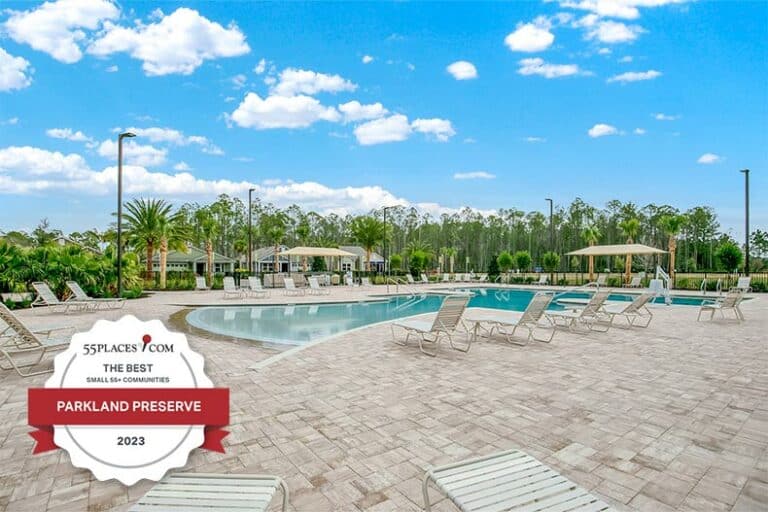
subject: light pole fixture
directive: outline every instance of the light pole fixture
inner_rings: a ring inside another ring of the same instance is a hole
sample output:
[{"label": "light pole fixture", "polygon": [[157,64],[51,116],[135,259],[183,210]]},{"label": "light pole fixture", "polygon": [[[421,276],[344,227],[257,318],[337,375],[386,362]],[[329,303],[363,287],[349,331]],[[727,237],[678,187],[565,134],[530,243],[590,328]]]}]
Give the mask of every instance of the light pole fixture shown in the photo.
[{"label": "light pole fixture", "polygon": [[123,139],[136,137],[135,133],[127,132],[119,133],[118,140],[118,164],[117,187],[117,298],[122,297],[122,254],[123,250],[122,239],[122,175],[123,145]]},{"label": "light pole fixture", "polygon": [[749,199],[749,169],[744,169],[739,171],[745,175],[745,254],[745,275],[750,276],[750,225],[749,216],[750,212]]},{"label": "light pole fixture", "polygon": [[391,270],[391,266],[389,264],[388,258],[387,231],[387,210],[395,208],[395,206],[387,206],[383,208],[383,221],[385,230],[384,237],[383,249],[384,255],[384,271],[387,288],[387,293],[389,293],[389,283]]},{"label": "light pole fixture", "polygon": [[250,188],[248,192],[248,244],[247,263],[249,275],[253,273],[253,267],[252,256],[253,252],[252,243],[252,194],[255,190],[254,188]]}]

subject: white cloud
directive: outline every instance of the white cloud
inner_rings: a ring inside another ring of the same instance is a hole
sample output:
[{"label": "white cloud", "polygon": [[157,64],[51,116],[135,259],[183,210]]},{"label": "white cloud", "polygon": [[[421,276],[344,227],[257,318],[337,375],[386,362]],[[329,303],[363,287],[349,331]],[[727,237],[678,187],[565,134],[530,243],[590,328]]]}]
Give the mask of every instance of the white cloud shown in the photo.
[{"label": "white cloud", "polygon": [[195,10],[182,7],[155,23],[145,24],[138,22],[135,28],[123,27],[106,21],[104,31],[88,48],[87,52],[99,56],[105,56],[119,52],[126,52],[132,57],[143,62],[142,68],[148,76],[155,76],[171,74],[190,74],[207,60],[243,55],[250,51],[244,35],[233,22],[227,28],[202,16]]},{"label": "white cloud", "polygon": [[344,116],[344,122],[351,122],[375,119],[383,117],[389,113],[387,109],[379,102],[376,103],[363,105],[357,99],[346,103],[338,105],[338,109]]},{"label": "white cloud", "polygon": [[559,2],[562,7],[589,11],[599,16],[628,19],[637,19],[640,15],[639,8],[645,8],[656,7],[671,4],[683,3],[690,0],[563,0]]},{"label": "white cloud", "polygon": [[179,171],[189,171],[193,169],[186,163],[187,162],[182,161],[173,166],[173,169]]},{"label": "white cloud", "polygon": [[373,62],[374,59],[375,58],[369,55],[364,55],[361,60],[363,64],[368,64],[372,62]]},{"label": "white cloud", "polygon": [[83,29],[96,30],[103,21],[118,18],[119,10],[112,2],[105,0],[59,0],[51,2],[45,2],[35,9],[24,11],[10,11],[10,16],[5,23],[5,31],[16,42],[28,45],[37,50],[47,53],[60,62],[71,63],[79,61],[82,57],[80,43],[88,37]]},{"label": "white cloud", "polygon": [[28,60],[21,57],[15,57],[0,47],[0,92],[21,89],[28,87],[32,82],[30,75],[32,69]]},{"label": "white cloud", "polygon": [[412,122],[411,126],[415,131],[434,136],[439,142],[445,142],[456,133],[450,121],[448,120],[436,118],[430,119],[417,119]]},{"label": "white cloud", "polygon": [[301,69],[288,68],[279,73],[279,79],[272,89],[272,93],[282,96],[293,96],[297,94],[303,94],[312,95],[322,92],[330,92],[353,91],[357,89],[357,85],[349,81],[338,75],[332,75]]},{"label": "white cloud", "polygon": [[524,139],[526,142],[533,143],[539,143],[546,142],[546,138],[535,136],[529,136]]},{"label": "white cloud", "polygon": [[401,114],[396,114],[391,116],[366,122],[358,126],[354,129],[354,133],[360,145],[372,145],[390,142],[403,141],[407,139],[411,132],[411,126],[406,116]]},{"label": "white cloud", "polygon": [[246,85],[247,81],[247,77],[243,74],[239,74],[237,75],[236,75],[230,79],[233,85],[234,90],[235,89],[240,89],[244,87]]},{"label": "white cloud", "polygon": [[712,164],[721,162],[724,159],[721,156],[713,153],[705,153],[698,158],[697,162],[700,164]]},{"label": "white cloud", "polygon": [[627,72],[615,75],[607,79],[607,83],[618,82],[625,83],[639,81],[652,80],[662,75],[661,72],[654,70],[650,70],[643,72]]},{"label": "white cloud", "polygon": [[69,128],[54,128],[46,130],[46,134],[50,137],[60,139],[64,139],[76,142],[91,142],[94,140],[92,138],[86,135],[81,131],[74,131]]},{"label": "white cloud", "polygon": [[260,129],[287,128],[305,128],[318,121],[323,120],[337,123],[342,117],[335,108],[323,106],[317,99],[305,95],[291,96],[269,96],[263,100],[257,93],[249,92],[229,118],[241,127]]},{"label": "white cloud", "polygon": [[653,114],[654,119],[661,121],[673,121],[678,119],[682,116],[678,115],[670,115],[662,113],[655,113],[657,114]]},{"label": "white cloud", "polygon": [[539,75],[549,79],[580,74],[584,73],[580,69],[578,65],[574,64],[553,64],[545,62],[542,58],[527,58],[519,61],[520,67],[517,72],[522,75]]},{"label": "white cloud", "polygon": [[453,175],[454,180],[475,180],[479,179],[488,180],[497,178],[495,175],[484,171],[475,171],[471,172],[458,172]]},{"label": "white cloud", "polygon": [[196,145],[200,147],[203,152],[208,154],[219,155],[223,154],[223,151],[206,137],[198,135],[193,135],[187,136],[181,131],[165,127],[152,127],[144,128],[131,127],[124,129],[118,128],[113,131],[120,132],[124,131],[131,132],[142,138],[146,138],[153,143],[169,143],[178,146]]},{"label": "white cloud", "polygon": [[627,25],[623,23],[608,20],[599,22],[587,30],[586,37],[589,40],[596,39],[603,43],[612,44],[629,42],[635,40],[638,35],[646,31],[642,27],[635,25]]},{"label": "white cloud", "polygon": [[620,134],[617,128],[611,125],[600,123],[598,123],[588,130],[588,135],[593,138],[607,136]]},{"label": "white cloud", "polygon": [[646,134],[646,130],[642,128],[635,128],[633,132],[634,134],[639,135],[644,135]]},{"label": "white cloud", "polygon": [[0,125],[14,125],[18,124],[20,118],[16,117],[12,117],[5,120],[0,120]]},{"label": "white cloud", "polygon": [[106,68],[106,70],[107,72],[112,73],[119,71],[119,67],[117,65],[113,65]]},{"label": "white cloud", "polygon": [[[123,185],[125,195],[155,194],[172,198],[185,199],[192,197],[213,198],[220,194],[242,195],[251,187],[263,201],[283,208],[295,204],[307,209],[323,214],[335,213],[340,215],[366,213],[373,209],[391,205],[414,206],[420,211],[436,217],[445,213],[452,214],[465,210],[464,206],[453,208],[434,203],[414,203],[393,194],[380,186],[367,186],[334,188],[312,181],[300,182],[277,180],[265,180],[259,184],[246,181],[214,180],[201,179],[188,172],[169,173],[149,171],[142,166],[124,165],[123,170]],[[0,194],[27,194],[52,192],[58,194],[69,191],[82,195],[105,195],[113,193],[116,186],[117,167],[109,166],[100,171],[92,170],[80,155],[59,153],[31,147],[9,147],[0,149]],[[469,209],[487,216],[496,211],[491,210]]]},{"label": "white cloud", "polygon": [[527,23],[518,26],[515,31],[507,35],[505,39],[505,43],[511,51],[528,52],[537,52],[542,51],[550,47],[554,41],[555,37],[549,30],[548,26],[540,26],[533,23]]},{"label": "white cloud", "polygon": [[468,144],[473,144],[477,142],[478,141],[474,138],[472,137],[468,137],[463,140],[463,143]]},{"label": "white cloud", "polygon": [[612,51],[610,48],[604,47],[602,48],[600,48],[597,53],[601,55],[608,55],[612,53]]},{"label": "white cloud", "polygon": [[620,63],[629,63],[633,62],[633,57],[631,56],[624,56],[617,61]]},{"label": "white cloud", "polygon": [[415,65],[407,61],[406,66],[409,71],[415,71],[416,67]]},{"label": "white cloud", "polygon": [[262,74],[265,72],[267,64],[265,59],[261,58],[255,67],[254,66],[253,72],[258,75]]},{"label": "white cloud", "polygon": [[[156,148],[150,145],[142,145],[137,143],[132,140],[123,143],[123,157],[125,162],[131,165],[146,167],[156,167],[164,164],[167,156],[167,150]],[[118,146],[116,141],[112,139],[106,139],[99,144],[97,151],[99,155],[113,160],[117,160]]]},{"label": "white cloud", "polygon": [[462,61],[457,61],[447,66],[446,70],[457,80],[468,80],[477,78],[478,74],[475,66],[471,62],[460,60]]}]

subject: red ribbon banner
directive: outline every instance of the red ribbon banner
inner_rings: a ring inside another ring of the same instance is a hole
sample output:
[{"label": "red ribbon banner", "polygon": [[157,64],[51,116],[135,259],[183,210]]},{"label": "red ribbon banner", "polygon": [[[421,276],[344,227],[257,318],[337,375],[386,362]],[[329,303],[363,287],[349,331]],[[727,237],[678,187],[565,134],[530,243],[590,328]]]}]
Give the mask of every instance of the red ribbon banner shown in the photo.
[{"label": "red ribbon banner", "polygon": [[205,425],[205,440],[201,448],[223,453],[222,439],[229,433],[220,428],[229,424],[229,388],[29,388],[28,393],[28,424],[38,429],[29,434],[38,442],[32,453],[40,453],[58,448],[53,441],[53,425]]}]

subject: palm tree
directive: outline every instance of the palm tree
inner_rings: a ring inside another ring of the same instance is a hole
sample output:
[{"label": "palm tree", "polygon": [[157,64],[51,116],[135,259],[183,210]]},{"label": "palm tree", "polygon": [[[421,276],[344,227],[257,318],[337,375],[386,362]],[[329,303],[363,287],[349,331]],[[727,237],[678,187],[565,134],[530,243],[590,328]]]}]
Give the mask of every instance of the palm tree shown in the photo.
[{"label": "palm tree", "polygon": [[169,249],[186,252],[187,247],[186,242],[190,236],[187,227],[183,222],[183,215],[178,212],[170,216],[164,217],[159,221],[158,232],[160,236],[160,289],[165,289],[167,280],[167,257]]},{"label": "palm tree", "polygon": [[[636,218],[629,218],[619,223],[619,227],[627,238],[626,244],[633,244],[635,239],[638,235],[640,227],[640,221]],[[625,282],[629,284],[631,277],[632,254],[627,254],[625,262]]]},{"label": "palm tree", "polygon": [[384,223],[373,217],[367,216],[361,216],[352,220],[350,224],[350,230],[353,236],[362,246],[366,252],[366,270],[370,272],[370,259],[371,253],[376,246],[384,241],[386,234],[386,227]]},{"label": "palm tree", "polygon": [[153,279],[153,259],[155,248],[159,245],[161,236],[160,227],[171,211],[172,206],[164,200],[146,199],[135,199],[125,205],[127,212],[124,216],[130,243],[138,249],[146,251],[146,279]]},{"label": "palm tree", "polygon": [[447,247],[443,249],[444,257],[448,258],[449,264],[449,270],[452,275],[454,271],[454,266],[455,258],[458,252],[455,248],[451,247]]},{"label": "palm tree", "polygon": [[287,232],[288,216],[283,212],[278,210],[273,213],[266,213],[260,216],[259,227],[261,232],[273,246],[274,250],[274,272],[279,272],[279,250],[280,246],[286,238]]},{"label": "palm tree", "polygon": [[685,222],[685,217],[682,215],[675,214],[671,215],[665,215],[660,219],[660,223],[663,230],[668,236],[669,264],[669,268],[668,269],[671,281],[674,283],[675,273],[675,258],[677,242],[676,238],[679,234],[684,226]]},{"label": "palm tree", "polygon": [[208,286],[213,287],[214,249],[213,243],[219,232],[219,226],[209,209],[201,209],[196,212],[195,216],[200,228],[200,233],[205,243],[205,247],[207,263],[207,276]]},{"label": "palm tree", "polygon": [[[583,239],[588,243],[590,247],[596,245],[602,235],[599,229],[596,225],[592,225],[587,227],[583,229],[582,235]],[[589,254],[588,261],[589,280],[590,282],[594,281],[594,256]]]},{"label": "palm tree", "polygon": [[[302,246],[306,246],[309,240],[309,237],[311,233],[311,229],[309,224],[304,218],[298,225],[295,230],[295,233],[298,239]],[[306,272],[307,270],[307,256],[302,256],[302,263],[303,271]]]}]

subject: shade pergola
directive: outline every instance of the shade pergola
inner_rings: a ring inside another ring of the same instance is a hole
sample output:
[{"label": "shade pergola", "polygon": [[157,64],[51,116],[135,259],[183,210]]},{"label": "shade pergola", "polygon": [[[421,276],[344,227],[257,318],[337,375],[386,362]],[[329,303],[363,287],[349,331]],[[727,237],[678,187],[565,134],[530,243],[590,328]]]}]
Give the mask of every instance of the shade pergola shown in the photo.
[{"label": "shade pergola", "polygon": [[[310,257],[324,257],[331,258],[336,257],[340,259],[337,260],[339,269],[341,269],[341,257],[347,257],[358,258],[356,254],[336,248],[314,247],[298,246],[280,253],[281,256],[288,256],[290,261],[290,257],[301,257],[305,258]],[[306,269],[306,259],[303,267]],[[289,272],[290,270],[290,263],[289,265]]]},{"label": "shade pergola", "polygon": [[609,256],[626,255],[625,277],[625,281],[629,283],[631,276],[631,259],[633,255],[663,254],[667,252],[656,248],[641,244],[620,244],[616,245],[596,245],[587,247],[567,253],[567,255],[574,256],[586,256],[590,257],[590,279],[592,279],[593,271],[593,262],[592,258],[596,256]]},{"label": "shade pergola", "polygon": [[315,247],[308,247],[300,246],[284,251],[279,254],[282,256],[301,256],[336,257],[357,257],[356,254],[335,248]]},{"label": "shade pergola", "polygon": [[625,255],[631,255],[662,254],[668,252],[663,250],[640,244],[619,244],[617,245],[599,245],[591,246],[567,253],[567,255],[584,256],[602,256]]}]

